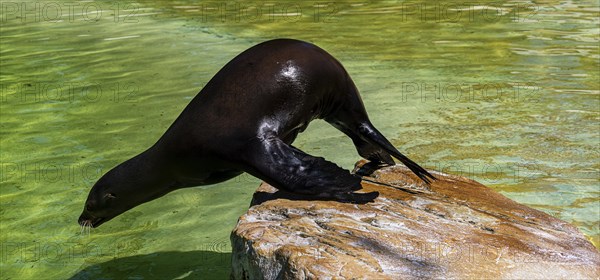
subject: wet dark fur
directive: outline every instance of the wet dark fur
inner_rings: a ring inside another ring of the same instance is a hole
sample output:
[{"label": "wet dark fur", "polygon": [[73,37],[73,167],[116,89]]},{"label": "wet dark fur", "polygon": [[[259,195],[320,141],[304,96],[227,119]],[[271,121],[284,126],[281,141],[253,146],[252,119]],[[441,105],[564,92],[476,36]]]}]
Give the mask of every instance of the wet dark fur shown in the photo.
[{"label": "wet dark fur", "polygon": [[361,188],[359,177],[322,158],[309,155],[290,145],[313,119],[323,119],[350,137],[361,156],[372,161],[393,164],[392,156],[400,160],[426,183],[435,177],[395,149],[389,142],[370,122],[356,87],[342,65],[325,51],[309,43],[287,39],[279,39],[262,43],[243,52],[222,68],[190,103],[155,145],[139,155],[119,165],[100,178],[91,191],[78,223],[95,227],[140,204],[157,198],[176,189],[217,183],[247,172],[282,190],[323,199],[361,203],[372,201],[378,193],[361,194],[352,192]]}]

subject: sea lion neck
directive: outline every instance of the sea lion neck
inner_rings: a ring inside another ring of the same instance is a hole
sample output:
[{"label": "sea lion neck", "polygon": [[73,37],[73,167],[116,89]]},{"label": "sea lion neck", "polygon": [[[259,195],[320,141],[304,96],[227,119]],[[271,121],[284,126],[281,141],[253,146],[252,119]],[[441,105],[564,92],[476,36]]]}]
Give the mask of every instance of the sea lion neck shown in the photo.
[{"label": "sea lion neck", "polygon": [[111,184],[118,186],[120,189],[127,192],[142,192],[145,194],[140,203],[146,202],[161,196],[173,190],[173,187],[176,183],[168,167],[170,164],[166,157],[161,157],[159,153],[153,147],[141,153],[122,163],[105,175]]}]

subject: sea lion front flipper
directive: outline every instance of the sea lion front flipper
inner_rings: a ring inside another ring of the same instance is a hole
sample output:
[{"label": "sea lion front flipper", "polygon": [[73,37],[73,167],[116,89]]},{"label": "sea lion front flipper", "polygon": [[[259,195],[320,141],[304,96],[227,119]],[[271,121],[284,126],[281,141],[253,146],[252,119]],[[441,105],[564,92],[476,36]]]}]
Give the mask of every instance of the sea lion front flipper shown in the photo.
[{"label": "sea lion front flipper", "polygon": [[360,177],[352,174],[333,163],[322,158],[309,155],[298,149],[285,143],[279,138],[271,136],[259,140],[247,150],[252,150],[247,159],[250,173],[279,189],[298,194],[306,195],[323,200],[335,200],[345,202],[365,203],[373,200],[379,194],[375,193],[352,193],[362,188]]}]

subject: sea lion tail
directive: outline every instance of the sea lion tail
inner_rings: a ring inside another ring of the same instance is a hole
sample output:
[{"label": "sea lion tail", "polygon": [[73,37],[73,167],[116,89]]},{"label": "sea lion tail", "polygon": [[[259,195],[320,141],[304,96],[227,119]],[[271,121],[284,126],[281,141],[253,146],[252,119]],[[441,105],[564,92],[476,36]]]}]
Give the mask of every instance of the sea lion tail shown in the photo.
[{"label": "sea lion tail", "polygon": [[428,184],[433,180],[437,179],[426,170],[402,154],[380,133],[374,126],[369,123],[364,123],[359,128],[359,132],[362,137],[368,142],[381,148],[399,160],[422,180]]}]

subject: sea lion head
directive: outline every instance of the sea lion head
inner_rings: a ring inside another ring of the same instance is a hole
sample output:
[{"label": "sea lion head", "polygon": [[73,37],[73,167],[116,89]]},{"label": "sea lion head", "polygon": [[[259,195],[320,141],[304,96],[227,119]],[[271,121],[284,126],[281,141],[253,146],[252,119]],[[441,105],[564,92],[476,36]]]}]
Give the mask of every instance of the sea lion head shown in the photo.
[{"label": "sea lion head", "polygon": [[93,186],[89,193],[82,212],[78,220],[79,225],[94,228],[137,206],[162,196],[175,189],[175,184],[170,173],[166,172],[165,165],[168,165],[165,160],[159,161],[158,164],[152,164],[153,161],[150,156],[154,154],[150,151],[136,156],[116,166],[101,177]]},{"label": "sea lion head", "polygon": [[77,222],[82,226],[96,227],[137,206],[166,194],[170,190],[159,185],[161,181],[154,176],[150,175],[142,175],[138,173],[138,168],[133,168],[134,164],[129,161],[118,166],[111,170],[99,179],[93,186],[89,193],[82,212]]},{"label": "sea lion head", "polygon": [[125,194],[116,187],[110,184],[106,184],[102,178],[94,185],[89,193],[82,212],[77,222],[82,226],[97,227],[107,221],[136,206],[125,202],[124,199]]}]

